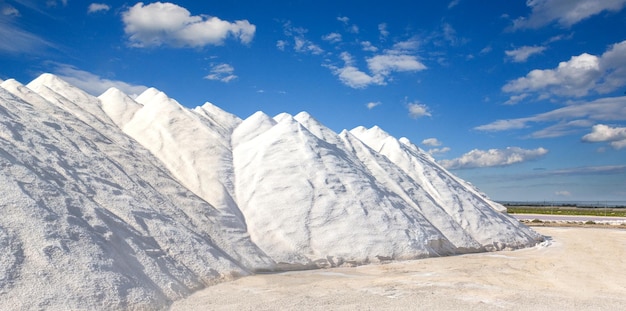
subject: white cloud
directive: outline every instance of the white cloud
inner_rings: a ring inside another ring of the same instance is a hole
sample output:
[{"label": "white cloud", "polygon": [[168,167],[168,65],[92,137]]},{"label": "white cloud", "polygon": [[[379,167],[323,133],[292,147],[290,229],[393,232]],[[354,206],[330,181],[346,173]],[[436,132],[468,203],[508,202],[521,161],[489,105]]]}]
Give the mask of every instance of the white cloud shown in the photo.
[{"label": "white cloud", "polygon": [[460,1],[461,0],[451,0],[453,1],[449,2],[448,7],[448,9],[450,9],[458,5]]},{"label": "white cloud", "polygon": [[439,161],[439,164],[448,169],[460,169],[469,168],[490,167],[507,166],[518,163],[534,160],[547,154],[548,150],[543,148],[531,149],[524,149],[517,147],[508,147],[504,149],[496,149],[482,150],[474,149],[458,158],[450,160],[443,160]]},{"label": "white cloud", "polygon": [[573,56],[569,61],[560,63],[556,69],[550,69],[542,70],[536,69],[531,71],[525,76],[509,82],[501,88],[505,92],[513,92],[517,93],[524,92],[537,92],[542,91],[561,96],[570,96],[579,97],[587,95],[596,85],[596,81],[601,77],[600,64],[599,57],[584,53],[578,56]]},{"label": "white cloud", "polygon": [[571,196],[571,193],[570,192],[565,190],[560,190],[562,191],[556,191],[555,194],[557,196],[563,196],[567,197]]},{"label": "white cloud", "polygon": [[234,74],[234,69],[231,65],[227,64],[217,64],[213,65],[208,75],[204,77],[205,79],[219,81],[227,83],[237,78]]},{"label": "white cloud", "polygon": [[411,55],[406,55],[385,54],[381,55],[377,55],[367,59],[368,68],[375,75],[379,74],[385,76],[389,75],[393,71],[401,72],[412,71],[418,71],[425,70],[427,67],[416,59],[418,57]]},{"label": "white cloud", "polygon": [[592,127],[592,132],[582,137],[583,142],[608,142],[613,148],[617,149],[621,149],[626,147],[626,127],[612,127],[607,125],[601,124],[597,124]]},{"label": "white cloud", "polygon": [[344,16],[345,17],[337,17],[337,20],[343,22],[341,23],[347,24],[349,22],[349,18]]},{"label": "white cloud", "polygon": [[541,53],[545,50],[546,50],[546,47],[540,46],[524,46],[513,50],[509,50],[505,51],[505,54],[511,58],[515,62],[526,62],[529,57],[533,55]]},{"label": "white cloud", "polygon": [[[324,50],[316,44],[306,38],[305,35],[308,31],[307,29],[292,26],[291,22],[288,21],[283,24],[283,29],[286,36],[293,39],[293,43],[294,51],[301,53],[308,53],[316,55],[322,54]],[[277,46],[280,50],[284,51],[286,46],[289,45],[287,41],[279,40]]]},{"label": "white cloud", "polygon": [[288,45],[288,42],[287,42],[283,40],[278,40],[276,46],[279,50],[284,51],[286,46]]},{"label": "white cloud", "polygon": [[440,146],[443,144],[436,138],[426,138],[428,139],[424,139],[422,142],[423,145],[435,147]]},{"label": "white cloud", "polygon": [[528,123],[551,122],[560,122],[558,127],[553,126],[535,133],[531,136],[538,138],[543,137],[555,137],[570,133],[569,129],[573,127],[578,128],[585,126],[589,126],[597,121],[613,121],[626,120],[626,96],[620,97],[609,97],[587,102],[576,103],[547,112],[528,117],[513,119],[498,120],[491,123],[475,127],[476,130],[487,131],[500,131],[525,128],[529,126]]},{"label": "white cloud", "polygon": [[36,35],[21,29],[15,26],[6,19],[0,18],[0,53],[4,52],[11,54],[23,54],[42,55],[49,48],[57,49],[57,46],[50,42]]},{"label": "white cloud", "polygon": [[382,23],[378,25],[378,29],[380,34],[380,39],[383,40],[389,36],[389,32],[387,29],[387,25],[386,23]]},{"label": "white cloud", "polygon": [[518,95],[513,95],[503,104],[506,105],[514,105],[518,103],[523,100],[529,96],[529,94],[525,93]]},{"label": "white cloud", "polygon": [[106,11],[110,10],[110,6],[106,4],[95,3],[91,3],[88,8],[88,13],[93,13],[102,11]]},{"label": "white cloud", "polygon": [[373,45],[372,44],[371,42],[367,41],[363,41],[361,42],[362,50],[365,51],[374,52],[378,51],[378,48]]},{"label": "white cloud", "polygon": [[409,116],[414,119],[425,116],[431,116],[429,109],[426,105],[417,102],[413,103],[409,103],[407,106],[409,111]]},{"label": "white cloud", "polygon": [[626,3],[626,0],[527,0],[526,4],[532,9],[530,17],[521,17],[515,20],[513,24],[513,29],[520,29],[529,28],[536,29],[547,25],[555,21],[562,27],[569,27],[581,21],[604,11],[609,11],[616,12],[621,10]]},{"label": "white cloud", "polygon": [[493,49],[491,45],[489,45],[487,46],[482,49],[481,49],[480,53],[481,55],[486,54],[492,51],[492,49]]},{"label": "white cloud", "polygon": [[294,49],[296,52],[305,53],[309,53],[318,55],[323,53],[325,51],[317,45],[310,41],[302,37],[294,37]]},{"label": "white cloud", "polygon": [[370,102],[366,104],[366,107],[371,110],[372,109],[382,104],[381,102]]},{"label": "white cloud", "polygon": [[16,17],[20,16],[20,12],[14,7],[8,4],[1,4],[0,7],[0,13],[5,16],[12,16]]},{"label": "white cloud", "polygon": [[330,34],[323,36],[322,39],[331,43],[337,43],[342,41],[342,35],[338,33],[330,33]]},{"label": "white cloud", "polygon": [[444,147],[442,148],[434,148],[427,150],[428,151],[426,152],[432,156],[439,154],[443,154],[449,152],[451,149],[448,147]]},{"label": "white cloud", "polygon": [[[58,5],[57,1],[53,0],[47,0],[46,2],[46,6],[49,7],[56,7]],[[61,0],[61,2],[63,6],[67,6],[68,1],[66,0]]]},{"label": "white cloud", "polygon": [[350,87],[358,89],[360,88],[364,88],[372,84],[384,85],[386,83],[383,76],[379,75],[371,76],[366,73],[361,71],[356,67],[354,66],[354,62],[352,56],[347,52],[342,52],[340,56],[344,62],[344,67],[338,67],[331,65],[323,65],[330,69],[340,80],[344,84]]},{"label": "white cloud", "polygon": [[402,54],[409,53],[417,51],[420,45],[420,41],[417,37],[413,37],[403,41],[401,41],[394,44],[392,49],[387,51],[388,54]]},{"label": "white cloud", "polygon": [[626,85],[626,40],[612,45],[600,57],[586,53],[573,57],[569,60],[561,63],[554,69],[536,69],[529,72],[526,76],[510,81],[502,87],[503,91],[509,93],[537,93],[543,98],[548,98],[554,95],[566,97],[581,97],[593,92],[604,94],[614,91]]},{"label": "white cloud", "polygon": [[239,20],[231,23],[215,17],[202,16],[192,16],[188,10],[175,4],[157,2],[146,5],[140,2],[122,13],[122,19],[125,25],[124,30],[127,35],[132,46],[137,47],[145,47],[166,45],[176,47],[200,47],[210,45],[221,45],[229,37],[233,37],[245,44],[250,43],[255,33],[256,27],[245,20]]},{"label": "white cloud", "polygon": [[135,97],[147,89],[147,87],[142,85],[136,85],[117,80],[112,80],[104,78],[89,72],[77,69],[71,65],[61,64],[57,64],[55,69],[54,74],[71,84],[95,96],[99,96],[104,92],[111,87],[114,87],[122,91],[131,97]]}]

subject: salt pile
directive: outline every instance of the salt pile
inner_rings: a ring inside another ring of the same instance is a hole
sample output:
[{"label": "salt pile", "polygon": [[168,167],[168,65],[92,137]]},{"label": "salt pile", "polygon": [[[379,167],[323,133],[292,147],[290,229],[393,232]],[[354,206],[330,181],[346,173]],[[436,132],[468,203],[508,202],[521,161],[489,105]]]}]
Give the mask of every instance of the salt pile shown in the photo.
[{"label": "salt pile", "polygon": [[503,212],[504,208],[447,171],[406,138],[396,139],[375,126],[334,133],[305,112],[292,116],[284,113],[271,118],[260,111],[243,120],[209,103],[190,110],[159,90],[149,89],[135,99],[113,88],[96,98],[50,74],[44,74],[25,86],[12,79],[0,83],[0,209],[0,252],[0,305],[9,309],[159,309],[207,285],[256,272],[348,265],[525,247],[535,244],[543,238]]}]

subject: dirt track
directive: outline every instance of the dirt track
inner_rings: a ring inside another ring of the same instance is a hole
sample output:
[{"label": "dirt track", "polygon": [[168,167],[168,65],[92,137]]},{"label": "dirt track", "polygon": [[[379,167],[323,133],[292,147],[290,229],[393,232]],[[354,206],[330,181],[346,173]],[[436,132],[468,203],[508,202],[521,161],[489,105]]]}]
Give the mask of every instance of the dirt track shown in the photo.
[{"label": "dirt track", "polygon": [[296,272],[248,277],[211,287],[173,305],[172,310],[408,310],[617,310],[626,307],[626,230],[613,229],[536,227],[537,231],[550,238],[542,245],[528,249],[427,259],[379,265]]}]

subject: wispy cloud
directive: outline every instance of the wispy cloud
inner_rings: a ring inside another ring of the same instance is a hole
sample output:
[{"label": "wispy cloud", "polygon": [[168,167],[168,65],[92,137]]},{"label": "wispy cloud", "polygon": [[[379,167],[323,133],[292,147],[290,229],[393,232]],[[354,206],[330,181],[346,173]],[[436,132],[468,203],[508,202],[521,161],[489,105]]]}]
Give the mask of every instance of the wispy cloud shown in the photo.
[{"label": "wispy cloud", "polygon": [[605,0],[601,1],[593,0],[532,0],[525,3],[532,9],[530,16],[526,17],[521,17],[514,20],[512,29],[522,29],[527,28],[536,29],[550,24],[556,22],[562,27],[568,28],[581,21],[604,11],[610,11],[614,12],[619,11],[625,6],[626,0]]},{"label": "wispy cloud", "polygon": [[617,121],[626,120],[626,95],[619,97],[611,97],[598,99],[593,101],[569,104],[570,105],[532,116],[513,119],[503,119],[475,127],[476,130],[485,131],[502,131],[526,128],[533,123],[540,123],[559,122],[560,126],[545,129],[540,132],[535,132],[532,136],[537,138],[546,137],[556,137],[570,132],[564,131],[573,127],[589,126],[599,121]]},{"label": "wispy cloud", "polygon": [[[318,45],[306,38],[307,29],[299,27],[294,27],[289,20],[283,23],[283,28],[284,34],[293,42],[291,43],[286,40],[279,40],[277,43],[277,48],[285,52],[287,46],[292,45],[295,52],[302,53],[312,54],[317,55],[324,53],[324,50]],[[332,40],[342,39],[331,33],[327,39]]]},{"label": "wispy cloud", "polygon": [[80,70],[71,65],[63,64],[56,64],[53,73],[69,83],[95,96],[99,96],[109,88],[114,87],[122,91],[132,97],[136,97],[148,88],[142,85],[131,84],[123,81],[107,79],[86,71]]},{"label": "wispy cloud", "polygon": [[227,83],[237,78],[237,77],[234,73],[234,69],[231,65],[227,64],[213,64],[208,75],[204,77],[205,79],[223,82]]},{"label": "wispy cloud", "polygon": [[372,109],[382,104],[383,103],[376,101],[378,102],[368,102],[366,105],[367,108],[371,110]]},{"label": "wispy cloud", "polygon": [[10,17],[19,17],[19,12],[16,13],[12,10],[8,10],[7,18],[0,18],[0,53],[17,54],[41,55],[50,49],[58,49],[57,45],[39,36],[21,29],[13,24]]},{"label": "wispy cloud", "polygon": [[209,45],[221,45],[228,37],[233,37],[246,44],[251,43],[257,27],[246,20],[240,20],[233,22],[224,21],[216,17],[208,17],[204,15],[192,15],[187,9],[174,4],[157,2],[146,5],[141,1],[122,13],[124,31],[128,35],[131,46],[136,47],[147,47],[167,45],[173,47],[201,47]]},{"label": "wispy cloud", "polygon": [[513,60],[513,62],[526,62],[529,57],[536,54],[541,53],[548,48],[542,46],[523,46],[513,50],[505,50],[505,54]]},{"label": "wispy cloud", "polygon": [[470,168],[493,167],[506,166],[538,159],[548,153],[548,150],[544,148],[530,149],[524,149],[517,147],[508,147],[504,149],[496,149],[482,150],[474,149],[458,158],[449,160],[443,160],[439,161],[439,164],[448,169],[465,169]]},{"label": "wispy cloud", "polygon": [[322,37],[322,39],[331,43],[338,43],[342,41],[342,36],[340,33],[332,32],[334,33],[330,33]]},{"label": "wispy cloud", "polygon": [[96,3],[91,3],[88,7],[88,13],[105,12],[109,10],[110,10],[110,6],[106,4]]}]

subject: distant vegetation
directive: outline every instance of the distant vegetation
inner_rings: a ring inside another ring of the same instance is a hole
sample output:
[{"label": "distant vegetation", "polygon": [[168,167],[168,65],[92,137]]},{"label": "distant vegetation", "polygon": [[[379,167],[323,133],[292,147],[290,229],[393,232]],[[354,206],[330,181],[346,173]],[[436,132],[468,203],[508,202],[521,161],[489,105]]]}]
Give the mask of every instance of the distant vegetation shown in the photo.
[{"label": "distant vegetation", "polygon": [[510,214],[543,214],[566,215],[598,216],[603,216],[626,217],[626,208],[624,207],[603,208],[568,206],[538,206],[534,205],[530,206],[516,205],[511,205],[505,204]]}]

